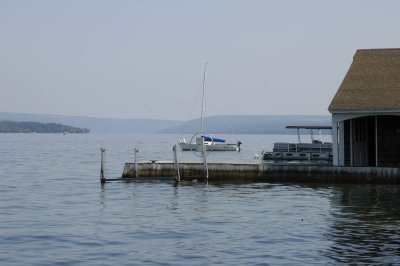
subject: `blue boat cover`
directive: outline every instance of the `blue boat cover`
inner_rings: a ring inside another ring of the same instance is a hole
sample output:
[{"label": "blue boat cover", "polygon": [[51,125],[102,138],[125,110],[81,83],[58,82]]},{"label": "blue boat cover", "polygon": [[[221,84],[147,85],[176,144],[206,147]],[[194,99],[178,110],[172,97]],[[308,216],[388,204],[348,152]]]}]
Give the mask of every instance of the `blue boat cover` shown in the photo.
[{"label": "blue boat cover", "polygon": [[225,141],[225,139],[213,138],[206,136],[202,136],[203,140],[206,141],[213,142],[224,143]]}]

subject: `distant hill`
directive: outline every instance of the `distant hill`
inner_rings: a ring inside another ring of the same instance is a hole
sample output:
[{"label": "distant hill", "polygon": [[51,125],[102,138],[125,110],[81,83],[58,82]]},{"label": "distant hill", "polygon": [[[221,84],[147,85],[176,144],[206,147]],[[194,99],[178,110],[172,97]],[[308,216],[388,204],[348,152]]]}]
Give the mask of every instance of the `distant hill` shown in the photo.
[{"label": "distant hill", "polygon": [[[57,123],[82,128],[87,128],[93,133],[197,133],[200,129],[200,119],[196,119],[188,121],[145,119],[124,119],[96,118],[73,116],[45,115],[37,114],[14,113],[0,112],[0,121],[16,121],[18,122],[27,121],[43,123]],[[213,116],[204,118],[204,130],[209,133],[220,134],[286,134],[295,134],[296,130],[287,130],[285,125],[331,125],[331,117],[319,115],[226,115],[222,116]]]},{"label": "distant hill", "polygon": [[[331,125],[331,116],[311,115],[234,115],[226,115],[224,116],[213,116],[204,118],[204,131],[210,133],[218,134],[222,133],[243,134],[296,134],[295,130],[289,130],[285,128],[288,125]],[[200,119],[195,119],[180,124],[170,128],[161,130],[162,133],[195,133],[199,131],[200,123]]]},{"label": "distant hill", "polygon": [[0,112],[0,121],[15,121],[19,122],[24,121],[28,121],[44,123],[57,123],[69,125],[76,127],[87,128],[93,133],[147,133],[156,132],[166,128],[173,127],[182,123],[182,121],[170,120],[142,119],[123,119],[101,118],[97,118],[74,116],[66,116],[56,115],[38,114],[16,113]]},{"label": "distant hill", "polygon": [[70,126],[54,123],[49,123],[27,122],[2,121],[0,123],[0,133],[89,133],[89,130],[85,128],[72,127]]}]

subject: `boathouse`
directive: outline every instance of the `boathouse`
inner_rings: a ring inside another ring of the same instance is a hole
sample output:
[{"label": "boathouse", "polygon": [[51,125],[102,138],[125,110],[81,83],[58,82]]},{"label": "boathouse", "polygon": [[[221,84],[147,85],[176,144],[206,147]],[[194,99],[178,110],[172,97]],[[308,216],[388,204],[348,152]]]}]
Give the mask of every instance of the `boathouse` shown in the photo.
[{"label": "boathouse", "polygon": [[332,116],[333,165],[338,166],[400,167],[400,48],[396,49],[373,49],[357,50],[354,56],[353,61],[344,79],[332,101],[328,109]]}]

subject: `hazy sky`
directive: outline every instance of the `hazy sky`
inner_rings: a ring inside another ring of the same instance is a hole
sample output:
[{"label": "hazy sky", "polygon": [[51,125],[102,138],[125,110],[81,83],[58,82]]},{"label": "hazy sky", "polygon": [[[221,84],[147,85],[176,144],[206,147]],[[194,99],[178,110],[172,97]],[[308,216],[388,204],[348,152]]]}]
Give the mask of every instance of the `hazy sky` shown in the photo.
[{"label": "hazy sky", "polygon": [[237,114],[329,114],[327,108],[350,65],[355,51],[364,48],[391,48],[400,47],[400,1],[329,1],[207,0],[135,0],[123,1],[115,0],[103,1],[97,0],[37,1],[0,0],[0,111],[121,118],[154,118],[188,120],[199,116],[201,103],[201,86],[204,63],[208,62],[206,85],[206,115]]}]

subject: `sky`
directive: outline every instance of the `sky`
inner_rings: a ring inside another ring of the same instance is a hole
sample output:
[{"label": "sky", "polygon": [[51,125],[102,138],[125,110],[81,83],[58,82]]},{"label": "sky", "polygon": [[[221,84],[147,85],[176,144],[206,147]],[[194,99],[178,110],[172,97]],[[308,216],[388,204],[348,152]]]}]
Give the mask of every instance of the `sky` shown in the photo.
[{"label": "sky", "polygon": [[113,118],[138,118],[187,120],[199,117],[201,109],[201,92],[204,64],[208,63],[206,74],[205,116],[224,115],[329,115],[327,108],[343,79],[357,49],[384,48],[400,48],[400,1],[344,0],[333,1],[309,0],[196,0],[65,0],[0,0],[0,111]]}]

